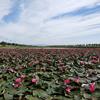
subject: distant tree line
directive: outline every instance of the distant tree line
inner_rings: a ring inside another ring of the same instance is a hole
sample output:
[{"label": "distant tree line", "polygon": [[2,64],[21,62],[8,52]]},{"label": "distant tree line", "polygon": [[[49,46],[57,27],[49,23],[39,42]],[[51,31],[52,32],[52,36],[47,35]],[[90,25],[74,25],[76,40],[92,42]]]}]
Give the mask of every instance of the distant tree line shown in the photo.
[{"label": "distant tree line", "polygon": [[3,41],[1,43],[0,41],[0,45],[3,46],[17,46],[30,47],[46,47],[55,48],[53,47],[57,48],[55,47],[60,48],[100,48],[100,43],[98,44],[83,44],[69,45],[51,45],[47,46],[49,45],[45,46],[36,46],[30,45],[20,44],[14,43],[10,43]]},{"label": "distant tree line", "polygon": [[48,47],[56,47],[63,48],[61,47],[66,48],[100,48],[100,44],[78,44],[74,45],[53,45]]},{"label": "distant tree line", "polygon": [[21,46],[25,47],[27,46],[31,46],[33,45],[28,45],[15,43],[7,43],[9,42],[2,41],[1,43],[0,41],[0,45],[3,46]]}]

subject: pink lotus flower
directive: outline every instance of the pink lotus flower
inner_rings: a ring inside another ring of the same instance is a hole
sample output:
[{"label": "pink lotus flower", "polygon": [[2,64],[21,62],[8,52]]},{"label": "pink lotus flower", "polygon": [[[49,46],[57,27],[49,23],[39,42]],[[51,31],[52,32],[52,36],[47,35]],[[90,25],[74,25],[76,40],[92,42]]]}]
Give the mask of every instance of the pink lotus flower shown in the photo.
[{"label": "pink lotus flower", "polygon": [[89,84],[89,89],[92,94],[95,90],[95,82]]},{"label": "pink lotus flower", "polygon": [[22,82],[22,79],[20,78],[16,78],[15,82],[18,83]]},{"label": "pink lotus flower", "polygon": [[32,83],[36,84],[37,83],[37,79],[36,78],[32,78],[31,82],[32,80]]},{"label": "pink lotus flower", "polygon": [[91,57],[94,59],[97,59],[97,57],[95,56]]},{"label": "pink lotus flower", "polygon": [[23,79],[27,76],[25,75],[21,75],[20,78]]},{"label": "pink lotus flower", "polygon": [[80,78],[78,77],[74,79],[75,84],[76,83],[79,83],[80,82]]},{"label": "pink lotus flower", "polygon": [[17,83],[16,83],[12,85],[15,87],[13,88],[17,88],[20,87],[21,84]]},{"label": "pink lotus flower", "polygon": [[84,65],[86,63],[84,61],[80,61],[80,65]]},{"label": "pink lotus flower", "polygon": [[64,84],[70,84],[71,82],[71,80],[69,79],[65,79],[64,82]]},{"label": "pink lotus flower", "polygon": [[68,86],[65,90],[67,94],[68,93],[69,94],[71,92],[71,88],[69,87]]},{"label": "pink lotus flower", "polygon": [[98,60],[98,57],[94,56],[92,56],[91,59]]},{"label": "pink lotus flower", "polygon": [[95,59],[91,60],[91,63],[95,64],[98,63],[98,60],[93,60]]}]

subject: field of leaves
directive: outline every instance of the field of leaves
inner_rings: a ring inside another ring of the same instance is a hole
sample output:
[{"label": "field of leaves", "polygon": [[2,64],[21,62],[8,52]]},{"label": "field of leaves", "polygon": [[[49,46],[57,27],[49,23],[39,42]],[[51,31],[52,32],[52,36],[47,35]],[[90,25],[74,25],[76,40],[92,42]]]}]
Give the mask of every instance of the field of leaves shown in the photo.
[{"label": "field of leaves", "polygon": [[0,100],[100,100],[100,48],[80,48],[74,49],[76,48],[66,49],[17,49],[13,49],[1,48],[0,51]]}]

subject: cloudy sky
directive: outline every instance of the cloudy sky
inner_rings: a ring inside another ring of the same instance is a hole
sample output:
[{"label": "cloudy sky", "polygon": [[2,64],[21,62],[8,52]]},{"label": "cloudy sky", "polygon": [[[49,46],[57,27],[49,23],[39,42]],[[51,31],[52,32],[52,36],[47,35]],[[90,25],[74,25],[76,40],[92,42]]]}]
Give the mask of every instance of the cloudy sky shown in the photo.
[{"label": "cloudy sky", "polygon": [[57,44],[71,44],[96,43],[100,43],[100,0],[0,0],[0,41],[4,41],[21,43],[28,44],[38,45]]}]

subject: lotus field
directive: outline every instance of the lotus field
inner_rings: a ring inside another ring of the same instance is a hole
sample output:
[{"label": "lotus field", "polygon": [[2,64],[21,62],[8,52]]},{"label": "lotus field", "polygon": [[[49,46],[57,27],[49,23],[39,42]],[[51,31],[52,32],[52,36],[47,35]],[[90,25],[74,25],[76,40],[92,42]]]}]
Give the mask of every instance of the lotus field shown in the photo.
[{"label": "lotus field", "polygon": [[100,48],[73,48],[59,49],[53,48],[54,49],[47,48],[49,49],[43,48],[45,49],[29,48],[11,48],[1,48],[0,51],[0,100],[100,100]]}]

